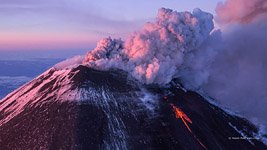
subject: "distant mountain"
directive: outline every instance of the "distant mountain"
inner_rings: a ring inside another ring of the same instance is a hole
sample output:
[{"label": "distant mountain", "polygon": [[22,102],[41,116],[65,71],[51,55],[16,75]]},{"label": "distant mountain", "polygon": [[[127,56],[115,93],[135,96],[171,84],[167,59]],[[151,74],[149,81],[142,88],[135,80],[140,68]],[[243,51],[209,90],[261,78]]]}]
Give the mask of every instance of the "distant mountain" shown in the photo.
[{"label": "distant mountain", "polygon": [[198,93],[191,91],[187,91],[181,87],[178,80],[174,80],[164,88],[157,85],[144,85],[127,76],[127,73],[119,70],[99,71],[81,65],[70,69],[65,69],[61,70],[53,68],[11,93],[0,102],[0,145],[1,149],[187,149],[212,149],[216,150],[223,149],[238,149],[242,150],[261,149],[267,149],[266,145],[262,143],[256,127],[244,119],[226,112],[222,109],[210,103]]}]

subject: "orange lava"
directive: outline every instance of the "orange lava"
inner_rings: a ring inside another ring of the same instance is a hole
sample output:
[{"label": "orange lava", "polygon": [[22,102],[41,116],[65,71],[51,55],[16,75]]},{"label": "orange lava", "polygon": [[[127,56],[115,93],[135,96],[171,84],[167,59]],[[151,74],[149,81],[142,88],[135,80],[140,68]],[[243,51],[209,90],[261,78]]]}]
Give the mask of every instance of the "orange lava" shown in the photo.
[{"label": "orange lava", "polygon": [[184,124],[191,133],[192,133],[192,131],[187,123],[188,121],[191,125],[192,123],[192,122],[190,118],[179,108],[172,104],[170,105],[172,106],[174,113],[175,111],[176,118],[179,119],[180,118],[183,122]]},{"label": "orange lava", "polygon": [[175,104],[170,104],[173,109],[173,110],[175,113],[177,119],[181,119],[188,130],[194,137],[203,148],[207,150],[206,146],[194,135],[192,131],[187,122],[190,122],[188,123],[192,124],[192,122],[190,118],[179,108],[174,105]]}]

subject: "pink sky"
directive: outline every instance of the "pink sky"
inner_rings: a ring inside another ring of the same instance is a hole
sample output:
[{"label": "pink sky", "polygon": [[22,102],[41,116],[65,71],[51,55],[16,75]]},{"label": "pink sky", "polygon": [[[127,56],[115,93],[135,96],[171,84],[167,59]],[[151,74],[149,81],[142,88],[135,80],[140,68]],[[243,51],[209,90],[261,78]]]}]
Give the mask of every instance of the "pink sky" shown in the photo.
[{"label": "pink sky", "polygon": [[13,1],[0,0],[0,18],[1,22],[0,27],[0,50],[38,50],[81,49],[87,49],[93,47],[99,39],[106,37],[120,37],[124,38],[130,33],[141,27],[145,22],[149,21],[156,15],[157,11],[160,7],[165,7],[174,9],[180,11],[188,10],[191,11],[196,7],[214,13],[214,8],[219,0],[203,0],[199,1],[191,0],[184,1],[180,0],[168,1],[163,0],[149,1],[135,0],[137,1],[123,0],[115,0],[111,2],[110,0],[91,1],[83,0],[78,1],[72,0],[59,0],[55,1],[51,0],[44,1],[28,0],[11,0]]}]

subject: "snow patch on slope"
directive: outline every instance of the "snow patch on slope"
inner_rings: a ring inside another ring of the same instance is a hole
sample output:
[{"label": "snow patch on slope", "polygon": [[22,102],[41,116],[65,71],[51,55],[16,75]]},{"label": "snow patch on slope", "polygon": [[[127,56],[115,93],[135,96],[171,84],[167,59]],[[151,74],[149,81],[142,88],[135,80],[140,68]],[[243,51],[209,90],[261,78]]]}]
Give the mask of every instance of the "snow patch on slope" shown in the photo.
[{"label": "snow patch on slope", "polygon": [[[5,123],[12,119],[14,117],[19,114],[27,107],[38,107],[36,106],[41,105],[46,102],[44,100],[49,99],[49,97],[56,96],[58,101],[70,101],[79,99],[77,92],[78,91],[72,90],[72,93],[69,93],[71,86],[68,79],[66,78],[65,78],[69,73],[72,70],[56,70],[52,68],[33,80],[6,96],[3,100],[3,102],[0,106],[0,110],[2,111],[4,115],[6,115],[5,119],[0,120],[0,126]],[[50,84],[54,85],[51,88]]]}]

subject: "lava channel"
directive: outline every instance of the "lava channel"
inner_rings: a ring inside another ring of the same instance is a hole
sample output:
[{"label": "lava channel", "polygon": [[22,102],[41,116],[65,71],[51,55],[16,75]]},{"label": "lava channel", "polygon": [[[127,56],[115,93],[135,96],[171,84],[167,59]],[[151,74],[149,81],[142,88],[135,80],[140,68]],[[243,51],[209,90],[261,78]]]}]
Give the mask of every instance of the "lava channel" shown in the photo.
[{"label": "lava channel", "polygon": [[175,115],[177,119],[181,119],[188,130],[194,137],[198,142],[204,149],[207,149],[205,145],[195,136],[197,135],[194,135],[192,131],[187,122],[190,122],[188,123],[192,124],[192,122],[190,118],[179,108],[174,105],[175,104],[170,104],[170,105],[175,113]]},{"label": "lava channel", "polygon": [[179,108],[172,104],[170,104],[173,109],[173,110],[175,113],[177,119],[179,119],[180,118],[183,122],[187,129],[192,133],[192,131],[187,123],[188,121],[191,125],[192,123],[192,122],[190,118]]}]

